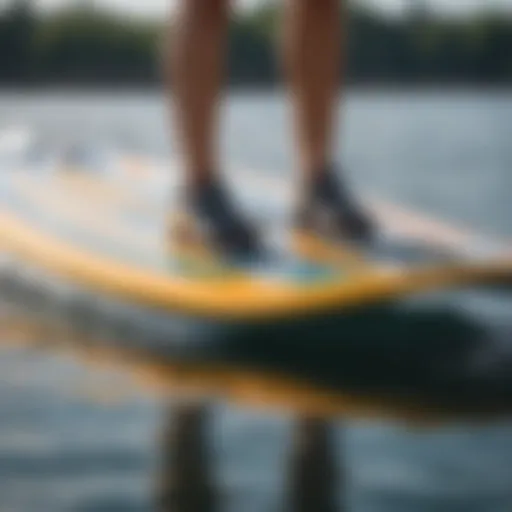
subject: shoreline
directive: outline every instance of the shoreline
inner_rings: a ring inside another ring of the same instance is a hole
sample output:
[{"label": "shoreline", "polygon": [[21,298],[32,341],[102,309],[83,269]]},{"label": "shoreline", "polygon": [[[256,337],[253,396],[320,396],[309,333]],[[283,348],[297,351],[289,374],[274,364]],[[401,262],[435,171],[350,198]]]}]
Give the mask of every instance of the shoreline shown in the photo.
[{"label": "shoreline", "polygon": [[[9,95],[43,93],[51,94],[65,92],[75,94],[106,94],[113,93],[117,95],[130,94],[166,93],[165,87],[158,84],[125,84],[121,85],[111,84],[85,84],[55,83],[54,84],[14,85],[0,84],[0,93]],[[340,87],[340,91],[363,93],[373,93],[377,92],[388,93],[412,93],[416,92],[427,93],[442,93],[461,92],[477,93],[481,92],[512,93],[512,84],[501,84],[481,83],[477,84],[463,83],[430,83],[416,84],[392,83],[364,84],[348,83],[344,88]],[[232,85],[227,87],[226,91],[237,94],[277,94],[287,91],[282,84],[267,86],[240,86]]]}]

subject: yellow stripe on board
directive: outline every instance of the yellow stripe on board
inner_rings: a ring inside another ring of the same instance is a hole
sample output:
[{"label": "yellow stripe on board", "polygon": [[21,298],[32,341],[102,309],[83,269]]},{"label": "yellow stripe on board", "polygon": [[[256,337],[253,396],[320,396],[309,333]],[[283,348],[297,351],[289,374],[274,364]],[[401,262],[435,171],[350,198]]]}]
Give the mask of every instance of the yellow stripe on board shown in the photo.
[{"label": "yellow stripe on board", "polygon": [[[75,193],[71,194],[58,187],[54,187],[55,180],[45,184],[43,194],[39,183],[24,175],[19,175],[12,180],[13,188],[20,197],[36,206],[43,212],[50,212],[60,218],[71,222],[70,226],[77,229],[77,234],[84,230],[89,234],[102,236],[110,242],[120,244],[126,249],[134,251],[142,251],[146,253],[161,253],[166,245],[165,241],[159,240],[154,236],[149,236],[143,231],[139,229],[135,230],[130,225],[116,220],[122,205],[114,206],[97,202],[97,198],[82,194],[78,198]],[[296,232],[293,236],[293,248],[298,254],[307,260],[329,266],[338,267],[342,265],[345,270],[357,271],[369,267],[370,263],[366,261],[361,252],[355,250],[348,246],[344,248],[338,247],[334,248],[331,244],[324,243],[316,237],[304,232]],[[210,261],[213,257],[203,254],[199,254],[196,249],[192,254],[180,249],[178,256],[184,257],[188,260],[198,261],[203,268],[207,267],[214,268],[219,267],[219,261]]]},{"label": "yellow stripe on board", "polygon": [[66,169],[59,172],[57,181],[62,183],[69,190],[73,191],[78,194],[99,198],[108,204],[124,204],[131,203],[133,197],[128,191],[120,186],[109,183],[105,179],[100,179],[96,176],[93,178],[83,171],[71,169]]},{"label": "yellow stripe on board", "polygon": [[[454,251],[461,250],[475,239],[475,235],[470,230],[458,227],[430,217],[426,215],[403,208],[377,198],[372,198],[368,206],[382,227],[397,235],[412,238],[445,249]],[[82,193],[87,190],[108,203],[132,207],[141,212],[154,212],[154,205],[145,201],[143,196],[137,195],[127,189],[120,190],[116,187],[98,178],[82,174],[75,176],[70,174],[65,176],[62,185],[66,186],[70,183],[77,192]],[[265,198],[272,198],[277,204],[284,203],[289,207],[292,203],[295,185],[291,177],[284,178],[268,173],[245,169],[240,169],[230,177],[241,188],[263,191]],[[174,163],[157,165],[154,172],[149,171],[152,166],[148,165],[148,176],[156,176],[160,169],[170,169],[170,174],[175,174],[178,166]],[[506,252],[512,259],[512,243]],[[142,165],[143,159],[137,159],[138,165]],[[288,183],[288,178],[293,183]]]},{"label": "yellow stripe on board", "polygon": [[[455,250],[459,249],[476,237],[470,230],[454,226],[381,200],[375,198],[370,201],[369,206],[383,227],[399,235],[406,236],[448,249]],[[143,196],[134,193],[129,188],[114,184],[100,178],[96,175],[90,175],[79,171],[75,172],[59,172],[57,183],[64,193],[89,194],[105,204],[133,208],[140,212],[149,212],[156,213],[153,204],[145,201]],[[264,191],[265,197],[271,197],[288,205],[291,201],[295,185],[276,175],[247,169],[239,169],[231,178],[241,186]],[[137,168],[137,173],[150,179],[162,174],[165,169],[169,169],[169,174],[175,176],[179,166],[174,162],[150,162],[146,158],[134,155],[119,159],[120,171],[125,174],[127,182],[141,181],[130,179],[132,166]],[[512,256],[512,244],[508,253]],[[146,173],[142,171],[146,166]],[[286,177],[292,181],[292,177]]]},{"label": "yellow stripe on board", "polygon": [[87,203],[87,199],[91,199],[89,195],[83,193],[79,196],[65,192],[53,186],[53,181],[45,184],[44,190],[41,190],[40,184],[32,181],[25,176],[19,176],[13,180],[13,187],[19,196],[35,205],[44,212],[49,212],[67,220],[72,220],[72,225],[81,229],[85,228],[90,233],[100,235],[116,242],[127,245],[134,249],[143,249],[147,251],[161,251],[161,245],[154,236],[150,236],[139,230],[135,231],[125,224],[115,221],[112,216],[113,207],[109,208],[102,208],[96,203]]},{"label": "yellow stripe on board", "polygon": [[484,264],[468,264],[453,266],[430,266],[402,272],[365,271],[343,282],[302,286],[247,277],[212,283],[208,281],[189,279],[185,277],[168,277],[132,266],[76,248],[48,235],[44,235],[7,212],[0,212],[0,242],[8,251],[86,287],[147,306],[226,319],[275,319],[355,305],[361,305],[421,291],[456,285],[477,283],[512,276],[512,260]]}]

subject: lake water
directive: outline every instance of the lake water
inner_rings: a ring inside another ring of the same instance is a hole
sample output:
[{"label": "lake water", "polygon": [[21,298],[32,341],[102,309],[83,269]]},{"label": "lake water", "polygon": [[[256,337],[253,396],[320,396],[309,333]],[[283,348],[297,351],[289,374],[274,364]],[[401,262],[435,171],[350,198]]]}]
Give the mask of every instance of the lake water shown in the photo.
[{"label": "lake water", "polygon": [[[157,435],[164,410],[156,398],[135,392],[122,400],[107,404],[95,399],[94,386],[101,387],[103,374],[89,372],[70,358],[3,346],[0,350],[0,510],[17,512],[118,511],[150,511],[158,456]],[[356,186],[497,235],[512,236],[512,92],[352,92],[347,95],[338,133],[338,153]],[[364,512],[455,511],[511,512],[512,508],[512,424],[472,425],[460,424],[434,429],[413,429],[400,423],[351,421],[339,434],[339,450],[344,452],[349,480],[349,510]],[[72,94],[61,91],[42,94],[0,94],[0,126],[27,124],[42,132],[50,144],[65,140],[86,140],[100,144],[123,141],[151,154],[169,153],[167,118],[162,96],[155,93]],[[227,512],[279,511],[282,498],[283,465],[292,417],[219,404],[215,409],[212,445]],[[222,144],[225,160],[273,172],[293,172],[293,153],[286,106],[279,95],[239,95],[232,97],[226,108]]]}]

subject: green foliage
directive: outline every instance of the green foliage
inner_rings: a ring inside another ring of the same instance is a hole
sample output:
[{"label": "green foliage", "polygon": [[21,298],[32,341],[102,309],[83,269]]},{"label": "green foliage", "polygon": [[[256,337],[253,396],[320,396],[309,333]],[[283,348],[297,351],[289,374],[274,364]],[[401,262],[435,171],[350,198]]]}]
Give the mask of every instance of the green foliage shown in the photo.
[{"label": "green foliage", "polygon": [[[14,0],[10,8],[0,13],[0,82],[72,83],[155,83],[159,77],[157,44],[163,28],[157,23],[124,18],[94,10],[87,2],[49,17],[39,18],[35,16],[33,0]],[[472,19],[450,21],[431,18],[426,11],[417,10],[407,19],[388,19],[376,16],[372,11],[356,10],[351,13],[348,46],[348,76],[350,81],[358,83],[399,82],[403,83],[450,82],[512,83],[512,20],[492,13]],[[232,83],[243,85],[274,84],[278,76],[274,38],[278,28],[278,10],[269,4],[231,23],[229,63]]]},{"label": "green foliage", "polygon": [[39,25],[35,38],[35,52],[40,74],[44,79],[86,82],[91,81],[110,82],[130,80],[135,81],[147,81],[156,79],[156,53],[155,48],[157,32],[155,27],[142,25],[129,20],[121,19],[91,10],[75,10],[62,13]]},{"label": "green foliage", "polygon": [[24,80],[29,80],[31,76],[32,52],[34,45],[33,37],[36,25],[36,21],[34,13],[34,7],[31,0],[16,0],[0,15],[0,82],[5,81],[11,81],[20,78]]}]

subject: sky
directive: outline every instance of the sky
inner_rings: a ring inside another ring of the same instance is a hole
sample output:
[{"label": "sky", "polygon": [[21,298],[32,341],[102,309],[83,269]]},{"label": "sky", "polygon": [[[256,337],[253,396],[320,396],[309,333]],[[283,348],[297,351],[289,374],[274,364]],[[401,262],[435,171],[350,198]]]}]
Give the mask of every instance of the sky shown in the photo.
[{"label": "sky", "polygon": [[[492,7],[502,8],[508,12],[512,13],[512,0],[421,0],[426,2],[434,11],[449,14],[465,14]],[[148,16],[159,16],[166,12],[170,5],[179,1],[187,1],[185,0],[91,0],[100,5],[105,6],[126,12]],[[400,12],[407,8],[412,2],[417,0],[353,0],[351,1],[375,5],[377,7],[386,11],[393,12]],[[39,4],[44,8],[57,7],[71,4],[78,0],[38,0]],[[259,5],[270,0],[231,0],[235,3],[237,2],[244,7],[251,7]]]}]

